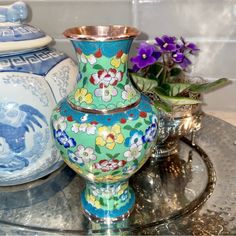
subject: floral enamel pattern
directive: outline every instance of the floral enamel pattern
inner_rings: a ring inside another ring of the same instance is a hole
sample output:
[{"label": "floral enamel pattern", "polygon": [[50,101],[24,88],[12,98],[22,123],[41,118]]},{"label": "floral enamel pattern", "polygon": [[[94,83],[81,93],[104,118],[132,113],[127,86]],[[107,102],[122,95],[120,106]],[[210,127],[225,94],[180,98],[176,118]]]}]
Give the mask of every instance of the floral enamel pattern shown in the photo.
[{"label": "floral enamel pattern", "polygon": [[[116,176],[119,178],[123,178],[123,173],[128,175],[139,168],[139,162],[143,157],[145,152],[150,149],[150,145],[155,139],[157,135],[158,123],[157,116],[148,112],[142,109],[148,106],[149,101],[147,100],[142,104],[140,104],[143,108],[137,113],[134,108],[130,113],[123,112],[122,114],[104,115],[102,119],[97,119],[97,116],[92,114],[80,115],[61,116],[60,112],[65,111],[70,113],[68,104],[54,111],[53,132],[58,144],[59,145],[65,148],[62,155],[65,156],[68,161],[74,164],[77,168],[84,167],[82,171],[85,173],[90,173],[93,171],[92,179],[98,181],[107,173],[111,173],[111,177],[107,179],[111,179]],[[81,143],[87,143],[82,145]]]},{"label": "floral enamel pattern", "polygon": [[[134,89],[127,76],[127,44],[130,45],[130,39],[126,40],[121,40],[117,46],[115,42],[100,42],[92,47],[86,48],[93,42],[87,42],[85,47],[82,42],[76,40],[75,45],[80,63],[81,78],[75,89],[66,99],[62,100],[54,110],[52,116],[52,126],[56,145],[60,152],[65,162],[78,173],[87,179],[86,187],[81,196],[82,207],[92,215],[102,218],[107,217],[116,218],[125,214],[133,207],[135,199],[133,190],[129,187],[127,179],[141,167],[150,155],[157,134],[158,126],[156,111],[147,97],[141,96],[139,92]],[[122,49],[117,49],[119,45],[123,45]],[[105,50],[107,46],[110,50]]]},{"label": "floral enamel pattern", "polygon": [[106,186],[105,186],[101,184],[95,185],[97,184],[90,185],[90,188],[86,188],[86,198],[89,203],[90,204],[94,207],[98,209],[108,209],[113,210],[118,208],[118,209],[125,205],[126,201],[131,197],[129,192],[128,189],[128,184],[127,182],[123,182],[118,184],[113,184]]},{"label": "floral enamel pattern", "polygon": [[122,144],[124,140],[124,137],[122,133],[121,132],[121,127],[118,125],[114,125],[109,129],[107,126],[103,126],[98,129],[98,136],[96,139],[96,144],[100,146],[104,146],[108,149],[110,149],[110,150],[114,148],[116,144]]},{"label": "floral enamel pattern", "polygon": [[[81,79],[78,83],[77,87],[69,96],[70,100],[75,106],[79,106],[88,109],[115,109],[121,106],[127,106],[138,101],[140,99],[140,95],[132,85],[129,81],[127,75],[127,61],[128,57],[126,53],[122,50],[118,50],[115,55],[109,56],[103,54],[105,49],[101,48],[96,49],[92,52],[84,51],[79,47],[76,49],[77,53],[78,60],[80,63],[80,75]],[[121,103],[121,99],[123,100]]]},{"label": "floral enamel pattern", "polygon": [[93,74],[90,78],[90,82],[95,85],[98,85],[100,88],[107,87],[110,85],[114,86],[118,84],[117,83],[121,81],[123,77],[123,72],[119,71],[118,71],[115,69],[110,68],[108,71],[104,69],[103,70],[99,70],[97,73]]}]

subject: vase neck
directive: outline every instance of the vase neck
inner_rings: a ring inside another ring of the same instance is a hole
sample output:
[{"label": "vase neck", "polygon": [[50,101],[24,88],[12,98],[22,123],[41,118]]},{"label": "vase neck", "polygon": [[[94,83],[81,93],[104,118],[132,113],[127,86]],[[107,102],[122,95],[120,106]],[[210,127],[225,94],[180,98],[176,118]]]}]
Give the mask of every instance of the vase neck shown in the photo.
[{"label": "vase neck", "polygon": [[129,79],[127,68],[128,53],[133,39],[121,39],[123,40],[101,41],[87,41],[71,40],[76,51],[80,73],[80,78],[75,89],[68,97],[69,102],[76,108],[91,110],[113,110],[135,104],[139,101],[140,95],[138,91],[134,89]]}]

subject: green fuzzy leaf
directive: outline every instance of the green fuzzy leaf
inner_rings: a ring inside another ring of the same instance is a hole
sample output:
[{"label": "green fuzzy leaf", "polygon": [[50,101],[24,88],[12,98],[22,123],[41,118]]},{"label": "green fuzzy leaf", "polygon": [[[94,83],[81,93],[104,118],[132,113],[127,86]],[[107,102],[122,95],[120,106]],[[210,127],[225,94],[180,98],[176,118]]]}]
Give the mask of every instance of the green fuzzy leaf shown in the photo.
[{"label": "green fuzzy leaf", "polygon": [[182,70],[179,68],[172,68],[170,72],[170,76],[177,76],[181,74]]},{"label": "green fuzzy leaf", "polygon": [[125,124],[124,129],[129,130],[133,130],[133,129],[130,125],[126,125]]},{"label": "green fuzzy leaf", "polygon": [[106,153],[106,156],[109,158],[113,159],[113,155],[109,153]]},{"label": "green fuzzy leaf", "polygon": [[154,77],[157,78],[159,74],[160,75],[162,73],[163,69],[163,65],[156,63],[150,66],[149,67],[148,73],[156,76]]},{"label": "green fuzzy leaf", "polygon": [[94,175],[99,175],[99,172],[94,172]]},{"label": "green fuzzy leaf", "polygon": [[95,64],[93,67],[93,69],[100,70],[104,69],[103,66],[99,65],[100,64]]},{"label": "green fuzzy leaf", "polygon": [[100,148],[96,145],[95,147],[95,151],[96,153],[101,154],[101,152]]},{"label": "green fuzzy leaf", "polygon": [[161,88],[166,92],[164,93],[168,96],[175,96],[179,94],[190,87],[192,85],[188,83],[165,83],[161,85]]},{"label": "green fuzzy leaf", "polygon": [[150,121],[149,121],[145,119],[144,120],[144,121],[146,125],[150,125]]},{"label": "green fuzzy leaf", "polygon": [[137,124],[133,127],[136,129],[142,126],[142,124],[143,123],[140,122],[136,123]]},{"label": "green fuzzy leaf", "polygon": [[229,79],[225,78],[220,78],[222,79],[219,79],[215,81],[210,83],[198,84],[193,84],[190,86],[189,90],[194,93],[205,93],[218,89],[231,83],[231,81]]},{"label": "green fuzzy leaf", "polygon": [[158,82],[156,80],[145,78],[147,77],[142,77],[137,74],[133,73],[129,74],[131,75],[132,80],[136,86],[137,88],[138,89],[143,92],[147,92],[151,91],[158,86]]},{"label": "green fuzzy leaf", "polygon": [[175,105],[179,106],[177,105],[189,105],[203,103],[199,100],[193,99],[185,97],[169,96],[165,95],[159,88],[155,88],[157,89],[155,90],[160,99],[164,102],[173,106]]},{"label": "green fuzzy leaf", "polygon": [[168,113],[172,111],[173,110],[171,105],[168,104],[162,101],[156,101],[155,100],[154,105],[156,108]]}]

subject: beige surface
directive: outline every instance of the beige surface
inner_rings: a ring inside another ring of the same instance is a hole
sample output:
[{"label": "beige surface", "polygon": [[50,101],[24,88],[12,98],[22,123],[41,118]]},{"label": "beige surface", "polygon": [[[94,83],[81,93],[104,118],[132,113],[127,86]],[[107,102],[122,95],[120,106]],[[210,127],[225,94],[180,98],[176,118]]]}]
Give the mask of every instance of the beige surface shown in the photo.
[{"label": "beige surface", "polygon": [[214,111],[209,111],[205,113],[212,115],[230,123],[235,126],[236,126],[236,112],[230,112]]}]

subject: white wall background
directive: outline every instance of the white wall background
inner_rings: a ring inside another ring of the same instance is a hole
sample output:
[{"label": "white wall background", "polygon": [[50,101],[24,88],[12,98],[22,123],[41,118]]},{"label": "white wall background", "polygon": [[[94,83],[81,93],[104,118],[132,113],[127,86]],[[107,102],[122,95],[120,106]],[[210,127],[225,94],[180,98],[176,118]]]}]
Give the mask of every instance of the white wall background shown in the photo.
[{"label": "white wall background", "polygon": [[[236,0],[109,0],[27,0],[26,2],[32,10],[29,19],[30,23],[39,27],[54,38],[55,41],[53,46],[67,53],[75,59],[75,55],[69,42],[63,37],[62,33],[66,28],[79,25],[119,24],[132,25],[138,27],[143,33],[136,41],[136,43],[144,39],[152,39],[163,34],[182,36],[198,44],[201,50],[198,60],[194,66],[193,73],[202,76],[206,79],[214,80],[215,78],[226,77],[232,79],[233,83],[227,87],[204,96],[206,105],[205,110],[210,113],[219,115],[236,121]],[[13,1],[4,0],[0,3],[7,4],[12,3]]]}]

